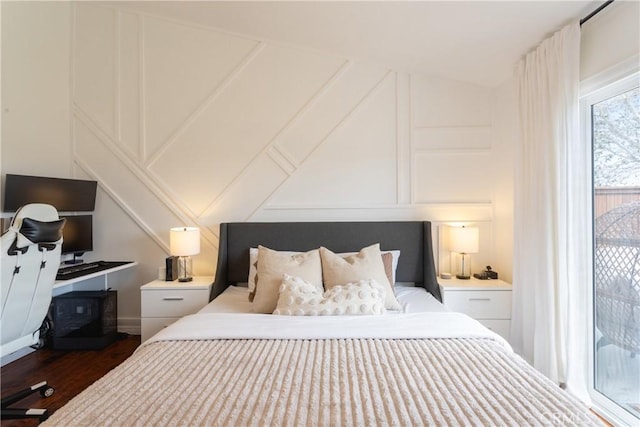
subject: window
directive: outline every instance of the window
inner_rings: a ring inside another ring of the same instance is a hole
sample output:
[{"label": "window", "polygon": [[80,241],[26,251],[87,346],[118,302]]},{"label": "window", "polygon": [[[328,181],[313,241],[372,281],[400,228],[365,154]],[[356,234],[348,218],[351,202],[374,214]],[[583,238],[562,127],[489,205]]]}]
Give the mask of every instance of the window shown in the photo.
[{"label": "window", "polygon": [[593,265],[591,337],[590,378],[591,393],[595,403],[616,420],[632,425],[640,422],[640,90],[637,74],[595,92],[584,98],[582,103],[584,128],[591,141],[593,153]]}]

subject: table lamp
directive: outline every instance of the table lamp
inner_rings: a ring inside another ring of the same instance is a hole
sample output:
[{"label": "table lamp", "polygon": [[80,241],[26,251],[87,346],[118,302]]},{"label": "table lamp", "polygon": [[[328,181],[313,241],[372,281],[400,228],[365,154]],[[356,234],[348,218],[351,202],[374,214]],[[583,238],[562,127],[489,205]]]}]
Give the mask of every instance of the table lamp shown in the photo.
[{"label": "table lamp", "polygon": [[178,278],[179,282],[187,282],[192,281],[192,261],[191,256],[200,253],[200,230],[196,227],[177,227],[170,229],[170,249],[171,255],[178,256]]},{"label": "table lamp", "polygon": [[479,248],[479,229],[475,227],[466,227],[452,227],[449,231],[449,244],[450,250],[461,254],[461,266],[459,274],[456,274],[456,278],[465,280],[470,279],[470,264],[468,261],[469,266],[465,265],[465,256],[472,253],[477,253]]}]

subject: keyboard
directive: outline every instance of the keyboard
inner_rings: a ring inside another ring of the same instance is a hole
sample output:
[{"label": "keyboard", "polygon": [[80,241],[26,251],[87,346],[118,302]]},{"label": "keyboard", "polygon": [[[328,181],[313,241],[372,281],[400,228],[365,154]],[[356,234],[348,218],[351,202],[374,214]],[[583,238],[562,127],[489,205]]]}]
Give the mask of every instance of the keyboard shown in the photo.
[{"label": "keyboard", "polygon": [[56,280],[68,280],[106,270],[130,263],[132,261],[96,261],[94,262],[83,263],[59,268],[56,276]]}]

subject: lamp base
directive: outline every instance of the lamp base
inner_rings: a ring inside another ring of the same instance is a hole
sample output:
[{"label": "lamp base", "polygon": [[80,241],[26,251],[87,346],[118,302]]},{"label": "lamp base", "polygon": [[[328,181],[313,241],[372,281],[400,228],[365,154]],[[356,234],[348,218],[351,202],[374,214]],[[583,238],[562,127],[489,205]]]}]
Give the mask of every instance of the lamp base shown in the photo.
[{"label": "lamp base", "polygon": [[456,278],[463,280],[469,280],[470,278],[470,276],[468,275],[463,275],[459,274],[455,276],[457,277]]},{"label": "lamp base", "polygon": [[189,282],[193,280],[192,275],[192,260],[190,256],[180,256],[178,264],[179,268],[178,269],[178,282]]}]

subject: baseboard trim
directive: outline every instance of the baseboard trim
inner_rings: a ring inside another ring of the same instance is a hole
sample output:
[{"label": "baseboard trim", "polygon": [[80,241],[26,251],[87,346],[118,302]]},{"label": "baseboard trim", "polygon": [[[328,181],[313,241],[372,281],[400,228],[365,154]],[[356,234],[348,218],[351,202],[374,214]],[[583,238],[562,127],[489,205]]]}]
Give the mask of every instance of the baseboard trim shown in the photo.
[{"label": "baseboard trim", "polygon": [[29,347],[25,347],[14,352],[6,355],[1,358],[0,361],[0,366],[4,366],[22,357],[35,351],[33,348]]},{"label": "baseboard trim", "polygon": [[136,317],[130,318],[132,317],[118,317],[118,331],[121,332],[127,333],[131,335],[141,335],[141,322],[140,318]]}]

